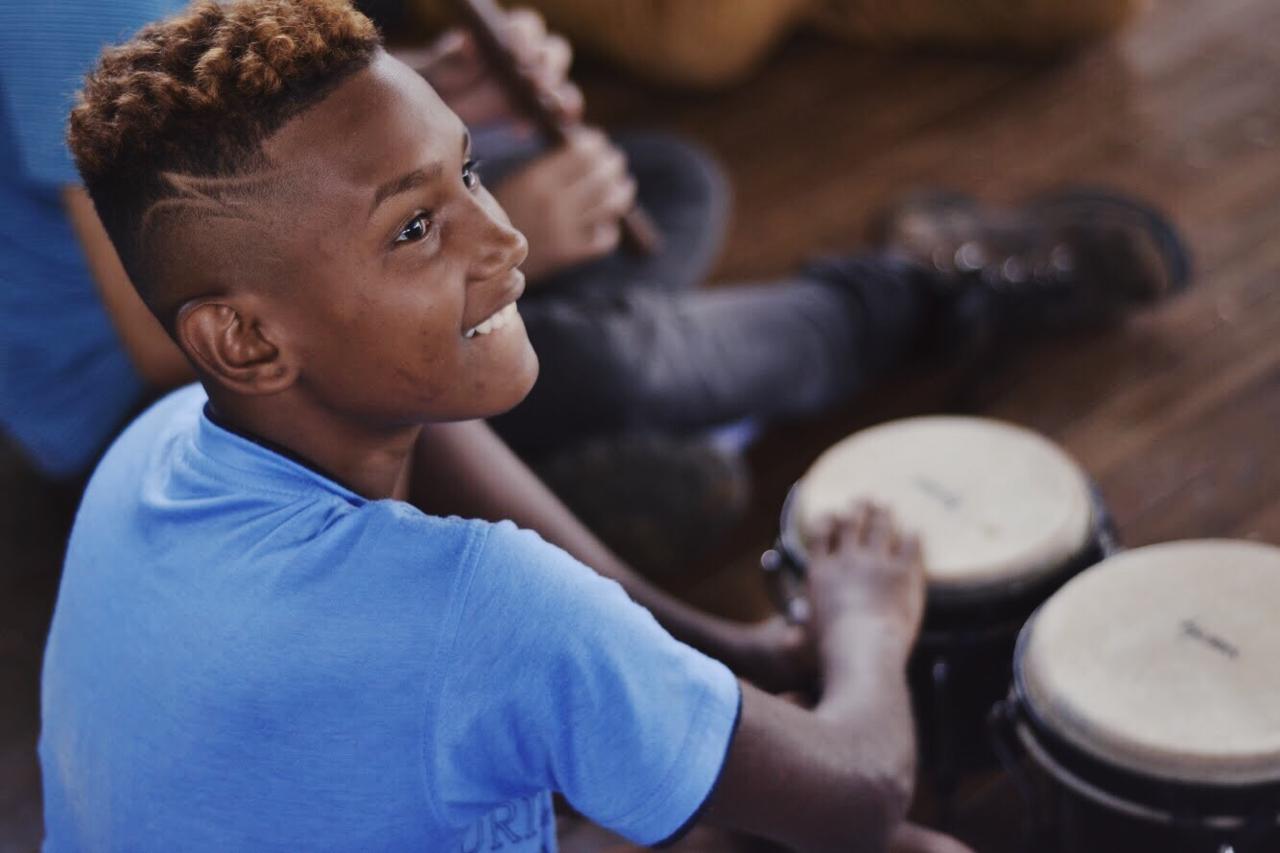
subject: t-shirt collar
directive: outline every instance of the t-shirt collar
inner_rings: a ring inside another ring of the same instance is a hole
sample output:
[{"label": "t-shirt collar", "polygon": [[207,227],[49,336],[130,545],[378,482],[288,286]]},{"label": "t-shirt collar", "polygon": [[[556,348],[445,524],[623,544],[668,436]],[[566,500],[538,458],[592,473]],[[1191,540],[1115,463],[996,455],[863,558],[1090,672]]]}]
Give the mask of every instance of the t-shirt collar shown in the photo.
[{"label": "t-shirt collar", "polygon": [[202,408],[197,430],[196,445],[207,456],[220,465],[269,480],[274,487],[303,492],[318,486],[356,505],[366,504],[368,500],[316,465],[284,447],[229,425],[212,408],[208,401]]}]

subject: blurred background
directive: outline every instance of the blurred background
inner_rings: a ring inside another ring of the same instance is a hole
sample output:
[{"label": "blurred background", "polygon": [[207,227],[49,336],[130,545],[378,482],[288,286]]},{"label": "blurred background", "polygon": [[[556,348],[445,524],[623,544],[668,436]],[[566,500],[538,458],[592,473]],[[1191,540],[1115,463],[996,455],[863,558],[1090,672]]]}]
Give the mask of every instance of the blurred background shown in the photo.
[{"label": "blurred background", "polygon": [[[1099,484],[1127,546],[1188,537],[1254,538],[1280,545],[1280,458],[1275,451],[1280,412],[1280,179],[1280,4],[1270,0],[1087,2],[728,0],[583,2],[538,0],[550,28],[570,37],[576,52],[574,77],[584,90],[588,120],[610,130],[639,128],[678,131],[714,152],[731,178],[734,195],[729,239],[712,281],[781,277],[818,251],[847,251],[863,242],[869,217],[881,204],[914,187],[948,187],[999,202],[1062,184],[1106,185],[1150,199],[1181,227],[1193,250],[1195,285],[1188,294],[1107,333],[1036,343],[960,390],[946,372],[908,377],[823,417],[773,427],[747,452],[756,487],[747,518],[714,550],[659,581],[696,604],[732,617],[757,619],[772,611],[758,576],[758,554],[772,542],[783,496],[819,452],[856,428],[892,417],[945,410],[978,413],[1029,425],[1064,445]],[[78,485],[48,481],[8,446],[0,454],[0,851],[35,849],[42,834],[36,752],[40,658]],[[979,850],[1008,850],[1016,802],[999,776],[966,781],[952,829]],[[397,40],[410,44],[441,23],[434,3],[417,8],[372,3]],[[928,794],[915,808],[929,821]]]}]

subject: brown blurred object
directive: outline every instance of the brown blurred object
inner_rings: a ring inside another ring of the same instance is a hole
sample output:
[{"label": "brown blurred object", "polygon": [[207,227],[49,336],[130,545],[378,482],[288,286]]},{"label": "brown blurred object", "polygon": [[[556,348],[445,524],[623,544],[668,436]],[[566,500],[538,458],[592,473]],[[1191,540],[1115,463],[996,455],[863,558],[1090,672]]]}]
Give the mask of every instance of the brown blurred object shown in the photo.
[{"label": "brown blurred object", "polygon": [[810,17],[824,32],[871,44],[922,44],[966,48],[1010,48],[1021,51],[1061,51],[1113,32],[1150,6],[1149,0],[816,0]]},{"label": "brown blurred object", "polygon": [[560,31],[579,48],[604,57],[641,76],[669,84],[707,89],[733,83],[748,74],[801,19],[812,5],[812,0],[595,0],[530,0],[529,5],[542,11],[551,29]]},{"label": "brown blurred object", "polygon": [[[566,35],[578,49],[607,59],[642,77],[669,85],[707,89],[729,86],[749,76],[777,43],[799,26],[813,26],[826,33],[866,45],[920,45],[1056,53],[1113,32],[1150,5],[1150,0],[517,0],[507,5],[526,5],[540,10],[551,29]],[[446,20],[436,0],[413,0],[419,17],[437,27]]]},{"label": "brown blurred object", "polygon": [[[713,88],[736,82],[752,70],[807,12],[814,0],[506,0],[504,5],[534,7],[546,17],[548,28],[566,36],[578,50],[605,58],[642,77],[677,86]],[[439,28],[457,18],[447,16],[438,0],[411,0],[418,17],[428,28]]]}]

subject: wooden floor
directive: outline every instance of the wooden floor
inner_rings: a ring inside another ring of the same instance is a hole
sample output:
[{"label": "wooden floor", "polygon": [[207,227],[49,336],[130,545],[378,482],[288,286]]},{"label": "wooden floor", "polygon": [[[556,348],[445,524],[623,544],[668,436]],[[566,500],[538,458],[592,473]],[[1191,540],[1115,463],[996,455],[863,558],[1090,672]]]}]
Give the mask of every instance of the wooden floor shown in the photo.
[{"label": "wooden floor", "polygon": [[[1128,32],[1065,63],[1043,65],[970,57],[876,55],[805,38],[793,42],[746,88],[713,98],[640,90],[600,69],[588,69],[587,92],[603,122],[673,128],[701,140],[722,158],[736,184],[736,217],[719,276],[731,280],[785,274],[814,250],[855,248],[868,215],[879,202],[915,185],[943,185],[1005,200],[1061,183],[1107,184],[1147,196],[1178,219],[1195,251],[1196,288],[1185,297],[1105,338],[1044,343],[990,382],[969,409],[1033,426],[1064,444],[1096,478],[1130,546],[1185,537],[1229,536],[1280,542],[1280,99],[1280,4],[1269,0],[1166,0]],[[38,666],[68,514],[64,501],[16,472],[0,472],[0,851],[33,849],[40,836],[38,773],[32,751],[38,724]],[[857,426],[886,417],[941,409],[949,399],[937,382],[915,381],[877,393],[828,418],[774,430],[752,455],[758,479],[758,511],[708,572],[683,586],[691,599],[735,616],[758,616],[767,609],[753,569],[757,554],[769,542],[783,492],[821,449]],[[1013,850],[1012,801],[999,779],[967,786],[956,831],[983,851]]]},{"label": "wooden floor", "polygon": [[[1280,222],[1280,50],[1266,34],[1280,30],[1280,4],[1259,0],[1166,0],[1127,33],[1066,62],[1038,65],[972,57],[869,55],[812,39],[794,42],[748,89],[713,99],[636,93],[617,81],[593,78],[588,103],[607,104],[606,118],[676,129],[703,141],[724,161],[736,185],[736,219],[718,275],[724,280],[786,273],[814,250],[856,247],[869,214],[883,201],[913,187],[942,185],[1005,201],[1060,184],[1104,184],[1147,197],[1175,218],[1193,247],[1195,290],[1115,333],[1083,340],[1047,341],[992,379],[964,408],[1034,427],[1065,445],[1097,480],[1129,546],[1184,537],[1247,537],[1280,544]],[[694,582],[686,593],[704,606],[744,618],[769,612],[755,574],[755,561],[776,530],[776,514],[787,489],[820,451],[855,428],[884,418],[951,409],[955,399],[946,383],[921,379],[879,391],[833,416],[772,431],[753,456],[757,478],[756,513],[736,542],[718,557],[728,566]],[[972,779],[964,787],[952,829],[981,852],[1019,850],[1019,804],[1006,780],[991,775]],[[925,795],[915,811],[925,821],[938,816]]]}]

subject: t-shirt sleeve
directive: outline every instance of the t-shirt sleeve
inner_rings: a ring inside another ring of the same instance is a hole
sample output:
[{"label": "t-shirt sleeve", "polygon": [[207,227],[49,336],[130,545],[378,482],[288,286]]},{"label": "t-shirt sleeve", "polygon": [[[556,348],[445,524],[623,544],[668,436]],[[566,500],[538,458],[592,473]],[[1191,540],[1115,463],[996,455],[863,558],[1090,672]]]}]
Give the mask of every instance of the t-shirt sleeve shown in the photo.
[{"label": "t-shirt sleeve", "polygon": [[63,185],[81,182],[64,140],[69,113],[86,74],[94,67],[103,48],[126,41],[145,24],[164,17],[183,4],[164,0],[119,0],[90,2],[63,0],[59,2],[0,2],[0,95],[5,98],[4,106],[21,173],[33,183]]},{"label": "t-shirt sleeve", "polygon": [[717,782],[736,726],[741,697],[736,679],[722,664],[675,640],[615,583],[601,577],[537,535],[506,523],[492,527],[460,599],[455,635],[442,651],[437,701],[426,751],[427,774],[446,823],[464,824],[507,800],[550,788],[563,794],[578,812],[640,844],[655,844],[672,836],[697,814]]}]

